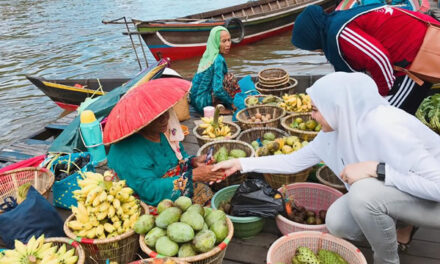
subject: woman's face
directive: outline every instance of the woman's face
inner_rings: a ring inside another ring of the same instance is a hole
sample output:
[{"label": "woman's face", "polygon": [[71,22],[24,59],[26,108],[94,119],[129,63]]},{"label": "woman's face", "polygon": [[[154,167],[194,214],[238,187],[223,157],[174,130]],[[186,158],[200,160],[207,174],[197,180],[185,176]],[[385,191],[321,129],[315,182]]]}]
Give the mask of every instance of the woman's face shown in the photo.
[{"label": "woman's face", "polygon": [[311,114],[312,118],[318,122],[321,126],[321,130],[324,132],[330,132],[335,130],[329,125],[320,112],[316,107],[312,101],[312,110]]},{"label": "woman's face", "polygon": [[225,55],[229,53],[230,52],[231,42],[231,37],[229,33],[230,32],[225,31],[221,31],[220,36],[220,53]]},{"label": "woman's face", "polygon": [[150,124],[146,127],[145,126],[145,130],[148,130],[149,133],[156,133],[158,134],[166,132],[168,124],[168,121],[170,116],[168,111],[167,111],[156,119]]}]

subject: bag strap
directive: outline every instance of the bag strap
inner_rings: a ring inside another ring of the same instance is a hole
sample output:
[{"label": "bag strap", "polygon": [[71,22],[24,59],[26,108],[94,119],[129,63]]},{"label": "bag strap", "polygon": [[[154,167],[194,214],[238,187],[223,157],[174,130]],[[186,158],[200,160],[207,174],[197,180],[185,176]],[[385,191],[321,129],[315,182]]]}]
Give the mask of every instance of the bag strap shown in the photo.
[{"label": "bag strap", "polygon": [[425,82],[414,74],[409,71],[408,69],[395,65],[393,65],[393,69],[397,71],[406,72],[404,73],[408,75],[409,79],[410,78],[420,86],[424,85],[422,84]]}]

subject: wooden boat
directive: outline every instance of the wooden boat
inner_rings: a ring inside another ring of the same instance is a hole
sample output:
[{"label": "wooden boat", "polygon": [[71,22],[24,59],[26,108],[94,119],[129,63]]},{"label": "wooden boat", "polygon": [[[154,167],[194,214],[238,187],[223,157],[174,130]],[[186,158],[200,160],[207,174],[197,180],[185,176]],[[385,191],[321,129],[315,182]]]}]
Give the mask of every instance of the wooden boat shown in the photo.
[{"label": "wooden boat", "polygon": [[233,46],[237,46],[244,45],[279,34],[279,33],[292,30],[294,22],[299,13],[305,9],[308,5],[320,5],[327,11],[332,11],[336,5],[336,0],[260,0],[212,11],[195,14],[180,18],[150,21],[133,20],[138,32],[133,33],[129,32],[125,34],[140,34],[152,53],[156,59],[169,57],[173,61],[202,55],[205,49],[208,36],[211,29],[216,26],[225,26],[230,30],[233,43]]}]

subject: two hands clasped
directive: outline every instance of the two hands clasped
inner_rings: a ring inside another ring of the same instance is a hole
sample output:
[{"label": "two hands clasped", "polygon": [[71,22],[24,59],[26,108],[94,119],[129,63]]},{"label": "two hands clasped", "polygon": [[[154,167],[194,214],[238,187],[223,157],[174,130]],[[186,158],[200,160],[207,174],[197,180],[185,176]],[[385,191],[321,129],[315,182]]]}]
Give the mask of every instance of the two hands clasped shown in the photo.
[{"label": "two hands clasped", "polygon": [[206,164],[206,155],[203,155],[193,158],[192,164],[194,168],[193,169],[193,180],[201,182],[207,182],[211,185],[216,182],[218,183],[224,180],[229,176],[235,172],[241,169],[241,166],[238,159],[234,159],[226,161],[213,165]]}]

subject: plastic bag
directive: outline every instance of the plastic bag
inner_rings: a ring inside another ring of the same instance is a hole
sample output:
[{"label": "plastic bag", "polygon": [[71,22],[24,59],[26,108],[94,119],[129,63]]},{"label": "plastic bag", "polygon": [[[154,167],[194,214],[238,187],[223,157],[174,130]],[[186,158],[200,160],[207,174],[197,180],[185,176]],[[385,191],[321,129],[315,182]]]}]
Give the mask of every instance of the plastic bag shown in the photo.
[{"label": "plastic bag", "polygon": [[270,217],[274,217],[280,214],[284,214],[285,210],[284,201],[280,192],[274,189],[264,180],[262,176],[249,176],[239,187],[231,200],[231,215],[236,216],[247,216]]},{"label": "plastic bag", "polygon": [[14,240],[17,239],[24,243],[25,243],[33,236],[38,237],[43,234],[47,237],[64,237],[65,235],[63,229],[63,221],[53,206],[39,193],[31,186],[28,192],[26,199],[14,209],[0,214],[0,237],[7,246],[9,248],[14,248]]}]

